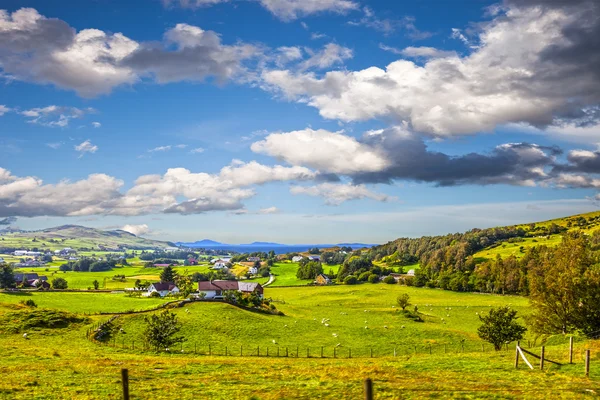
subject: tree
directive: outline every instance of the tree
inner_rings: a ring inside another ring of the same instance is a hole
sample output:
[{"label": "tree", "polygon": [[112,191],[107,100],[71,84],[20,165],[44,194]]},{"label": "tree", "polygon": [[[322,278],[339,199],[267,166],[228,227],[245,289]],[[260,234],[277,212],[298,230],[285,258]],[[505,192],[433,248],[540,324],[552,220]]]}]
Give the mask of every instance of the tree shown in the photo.
[{"label": "tree", "polygon": [[60,277],[52,280],[52,288],[57,289],[66,289],[68,288],[68,284],[66,280],[64,278],[60,278]]},{"label": "tree", "polygon": [[404,310],[409,306],[411,305],[410,300],[410,296],[406,293],[402,293],[404,294],[399,295],[397,299],[397,304]]},{"label": "tree", "polygon": [[100,285],[98,281],[99,280],[94,280],[93,283],[94,289],[97,290],[99,289],[99,285]]},{"label": "tree", "polygon": [[503,344],[509,342],[522,339],[527,329],[516,321],[517,317],[517,311],[511,309],[507,306],[492,308],[488,314],[484,316],[479,315],[479,319],[484,323],[478,329],[478,334],[480,338],[489,342],[494,346],[495,350],[501,350]]},{"label": "tree", "polygon": [[168,282],[174,282],[175,278],[175,273],[172,267],[173,266],[168,265],[170,266],[165,267],[162,272],[161,271],[160,278],[161,282],[165,283]]},{"label": "tree", "polygon": [[568,333],[580,330],[587,334],[600,329],[600,271],[590,247],[589,239],[585,235],[579,234],[565,235],[562,242],[554,251],[544,255],[538,263],[531,263],[531,269],[528,275],[530,290],[530,302],[533,309],[529,322],[533,331],[544,334],[559,333]]},{"label": "tree", "polygon": [[304,264],[299,265],[296,275],[298,279],[304,279],[306,280],[311,279],[315,279],[319,274],[323,273],[323,269],[321,263],[317,261],[311,261]]},{"label": "tree", "polygon": [[383,281],[384,283],[389,284],[395,284],[396,282],[396,281],[393,276],[389,275],[383,279]]},{"label": "tree", "polygon": [[192,278],[189,274],[187,270],[183,274],[176,276],[176,283],[181,293],[184,297],[188,297],[192,293],[195,291],[195,287],[194,282]]},{"label": "tree", "polygon": [[345,277],[343,282],[348,285],[351,285],[359,283],[355,275],[350,275]]},{"label": "tree", "polygon": [[13,288],[17,285],[16,284],[12,268],[10,266],[6,265],[2,265],[0,271],[0,288]]},{"label": "tree", "polygon": [[185,341],[185,338],[177,335],[181,329],[181,325],[177,318],[176,314],[172,313],[167,310],[163,310],[160,314],[154,314],[149,317],[145,317],[146,327],[144,334],[145,339],[148,344],[157,350],[160,349],[167,349],[175,344]]}]

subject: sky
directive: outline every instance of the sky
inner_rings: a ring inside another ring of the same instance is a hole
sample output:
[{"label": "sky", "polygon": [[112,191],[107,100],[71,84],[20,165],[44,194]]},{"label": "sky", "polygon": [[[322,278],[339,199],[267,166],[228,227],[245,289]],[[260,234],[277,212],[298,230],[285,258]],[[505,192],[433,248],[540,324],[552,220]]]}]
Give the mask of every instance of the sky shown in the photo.
[{"label": "sky", "polygon": [[283,243],[384,243],[398,237],[430,235],[542,220],[600,209],[600,4],[593,0],[416,1],[350,0],[84,0],[78,2],[5,0],[0,5],[0,224],[30,230],[68,224],[125,230],[154,239],[190,241],[207,238],[229,243],[268,241]]}]

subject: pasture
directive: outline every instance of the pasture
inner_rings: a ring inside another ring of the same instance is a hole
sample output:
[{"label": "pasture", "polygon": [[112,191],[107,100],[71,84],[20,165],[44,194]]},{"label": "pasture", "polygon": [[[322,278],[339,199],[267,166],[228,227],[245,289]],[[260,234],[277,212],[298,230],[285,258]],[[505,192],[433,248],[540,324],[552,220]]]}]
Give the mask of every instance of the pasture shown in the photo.
[{"label": "pasture", "polygon": [[[175,311],[184,324],[182,331],[188,339],[183,352],[155,353],[96,344],[85,339],[86,326],[30,332],[27,341],[19,334],[0,334],[1,363],[0,374],[11,377],[0,381],[0,398],[89,399],[119,398],[119,368],[129,368],[132,398],[172,399],[175,393],[178,398],[204,397],[217,399],[342,398],[361,398],[361,381],[368,376],[374,379],[376,398],[580,398],[600,389],[600,361],[596,355],[600,347],[592,342],[577,341],[575,365],[549,366],[545,372],[514,368],[514,351],[478,352],[470,348],[464,353],[436,351],[400,354],[394,358],[389,350],[391,345],[455,342],[463,339],[476,342],[477,312],[486,311],[491,306],[510,304],[521,312],[527,313],[527,300],[519,297],[455,293],[433,289],[408,288],[398,285],[364,284],[355,286],[345,286],[266,289],[265,294],[273,299],[286,316],[265,315],[247,312],[226,304],[198,303]],[[42,307],[53,307],[78,312],[104,309],[122,310],[133,307],[131,301],[149,305],[152,299],[132,299],[121,295],[90,293],[35,293],[30,297]],[[397,294],[407,292],[424,316],[425,322],[406,321],[393,307]],[[306,358],[303,347],[300,358],[276,357],[273,339],[280,345],[291,344],[315,346],[310,358]],[[142,324],[140,316],[119,317],[125,332],[120,334],[117,344],[139,337]],[[218,355],[222,346],[230,343],[230,357],[190,354],[192,340],[201,345],[212,343]],[[555,337],[547,350],[548,355],[560,361],[566,358],[565,337]],[[590,345],[593,350],[591,378],[583,378],[581,352]],[[262,357],[235,354],[233,343],[248,347],[263,346]],[[344,357],[342,349],[375,347],[374,359],[365,353],[353,353],[353,358]],[[0,302],[18,301],[24,297],[1,294]],[[343,341],[337,358],[333,358],[330,349]],[[326,358],[321,358],[317,350],[321,346],[327,346]],[[103,321],[107,317],[91,316],[91,322]],[[271,357],[264,357],[266,346],[271,346]],[[329,328],[323,325],[321,318],[329,319]],[[8,307],[0,305],[0,318]],[[370,329],[363,329],[366,319]]]}]

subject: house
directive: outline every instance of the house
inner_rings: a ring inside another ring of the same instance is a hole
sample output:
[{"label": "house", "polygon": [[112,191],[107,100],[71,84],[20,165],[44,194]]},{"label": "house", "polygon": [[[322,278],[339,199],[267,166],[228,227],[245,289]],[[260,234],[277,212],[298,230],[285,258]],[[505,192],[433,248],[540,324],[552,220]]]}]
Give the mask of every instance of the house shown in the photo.
[{"label": "house", "polygon": [[317,255],[309,255],[308,258],[311,261],[321,261],[321,256]]},{"label": "house", "polygon": [[42,263],[42,262],[29,259],[24,262],[15,264],[16,267],[39,267],[45,264],[46,263]]},{"label": "house", "polygon": [[46,276],[40,276],[36,273],[20,273],[14,275],[15,281],[18,284],[23,284],[24,286],[37,287],[38,284],[45,288],[49,288],[48,280]]},{"label": "house", "polygon": [[415,271],[416,270],[413,269],[409,270],[406,274],[406,275],[411,276],[415,276]]},{"label": "house", "polygon": [[303,258],[304,260],[304,257],[299,255],[298,256],[294,256],[292,259],[292,262],[300,262]]},{"label": "house", "polygon": [[151,296],[155,292],[159,293],[160,297],[164,297],[171,294],[178,294],[180,291],[178,287],[172,282],[167,282],[163,283],[162,282],[158,283],[153,283],[148,287],[146,296]]},{"label": "house", "polygon": [[189,265],[196,265],[198,264],[198,260],[195,258],[190,258],[188,259]]},{"label": "house", "polygon": [[323,274],[318,274],[315,280],[315,284],[320,285],[327,285],[332,284],[332,283],[331,279],[327,276]]},{"label": "house", "polygon": [[260,257],[248,257],[247,260],[249,262],[258,262],[256,261],[260,262],[261,261]]},{"label": "house", "polygon": [[397,273],[390,273],[389,276],[391,276],[396,280],[394,281],[399,282],[401,278],[404,275]]},{"label": "house", "polygon": [[214,264],[213,269],[222,270],[220,269],[225,269],[229,268],[227,266],[228,262],[222,261],[218,261]]},{"label": "house", "polygon": [[38,288],[45,289],[50,289],[51,285],[50,284],[45,276],[43,276],[36,280],[31,283],[31,286]]},{"label": "house", "polygon": [[213,264],[218,263],[216,262],[221,262],[226,264],[227,263],[231,261],[231,257],[219,257],[221,258],[216,258],[211,260],[210,262]]},{"label": "house", "polygon": [[25,281],[32,281],[36,280],[40,278],[38,274],[36,273],[18,273],[13,275],[16,283],[18,284]]},{"label": "house", "polygon": [[37,257],[42,255],[42,253],[38,251],[37,251],[17,250],[13,252],[13,255],[19,257],[26,256]]},{"label": "house", "polygon": [[258,272],[258,268],[253,266],[248,268],[248,273],[252,275],[256,275]]},{"label": "house", "polygon": [[198,282],[198,289],[199,295],[203,293],[206,299],[223,299],[223,292],[228,291],[238,291],[244,293],[251,293],[255,292],[259,294],[262,299],[263,295],[263,287],[258,283],[249,283],[236,281],[217,280],[213,281],[204,281]]}]

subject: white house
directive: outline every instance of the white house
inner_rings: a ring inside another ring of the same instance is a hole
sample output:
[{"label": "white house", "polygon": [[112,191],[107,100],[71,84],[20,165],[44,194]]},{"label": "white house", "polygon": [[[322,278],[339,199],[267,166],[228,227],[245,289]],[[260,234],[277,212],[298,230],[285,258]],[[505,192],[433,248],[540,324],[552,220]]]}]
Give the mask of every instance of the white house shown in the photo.
[{"label": "white house", "polygon": [[310,261],[320,261],[321,259],[322,258],[318,255],[309,255],[308,258]]},{"label": "white house", "polygon": [[148,288],[146,296],[151,296],[153,292],[159,292],[160,297],[164,297],[170,294],[178,294],[180,291],[178,287],[172,282],[168,282],[164,283],[152,283]]},{"label": "white house", "polygon": [[304,257],[299,255],[298,256],[294,256],[292,259],[292,262],[300,262]]},{"label": "white house", "polygon": [[221,260],[214,263],[213,269],[221,270],[222,269],[227,269],[227,262]]},{"label": "white house", "polygon": [[199,294],[204,294],[204,298],[209,299],[219,299],[223,298],[223,291],[239,291],[243,293],[248,293],[257,292],[262,299],[263,293],[263,287],[258,283],[253,282],[249,283],[236,281],[216,280],[214,281],[204,281],[198,282],[198,290]]},{"label": "white house", "polygon": [[258,272],[258,268],[257,268],[253,266],[248,268],[248,273],[252,275],[256,275]]},{"label": "white house", "polygon": [[415,271],[416,270],[413,269],[409,270],[406,274],[406,275],[411,276],[415,276]]}]

